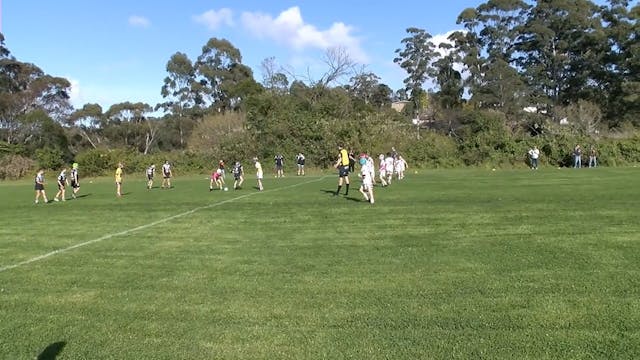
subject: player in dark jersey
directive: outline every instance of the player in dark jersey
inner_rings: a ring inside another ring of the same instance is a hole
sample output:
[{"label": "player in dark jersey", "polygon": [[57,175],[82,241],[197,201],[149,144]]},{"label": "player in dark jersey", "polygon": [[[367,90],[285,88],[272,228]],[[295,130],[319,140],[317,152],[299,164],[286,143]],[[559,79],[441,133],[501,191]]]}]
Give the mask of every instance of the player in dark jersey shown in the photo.
[{"label": "player in dark jersey", "polygon": [[302,176],[306,175],[305,174],[304,168],[305,166],[305,156],[301,153],[300,153],[296,156],[297,170],[298,168],[297,175]]},{"label": "player in dark jersey", "polygon": [[232,170],[232,171],[234,178],[234,188],[235,190],[240,189],[244,180],[243,174],[244,176],[243,167],[240,162],[236,161]]},{"label": "player in dark jersey", "polygon": [[276,173],[276,177],[284,177],[283,166],[284,168],[284,157],[282,154],[278,154],[274,157]]}]

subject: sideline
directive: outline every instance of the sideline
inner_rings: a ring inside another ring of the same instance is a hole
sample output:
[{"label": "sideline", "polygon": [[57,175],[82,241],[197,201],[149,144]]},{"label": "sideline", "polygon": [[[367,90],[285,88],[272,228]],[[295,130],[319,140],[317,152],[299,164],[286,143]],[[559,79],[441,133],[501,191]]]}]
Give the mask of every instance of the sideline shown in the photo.
[{"label": "sideline", "polygon": [[82,247],[120,236],[126,235],[137,231],[142,230],[179,218],[192,214],[201,210],[208,209],[249,197],[269,192],[274,192],[291,188],[315,182],[322,181],[330,175],[326,175],[316,179],[265,191],[246,194],[230,199],[225,200],[211,204],[195,208],[191,210],[152,222],[119,232],[110,234],[91,240],[60,249],[14,264],[0,267],[0,273],[43,260],[52,256],[70,251]]}]

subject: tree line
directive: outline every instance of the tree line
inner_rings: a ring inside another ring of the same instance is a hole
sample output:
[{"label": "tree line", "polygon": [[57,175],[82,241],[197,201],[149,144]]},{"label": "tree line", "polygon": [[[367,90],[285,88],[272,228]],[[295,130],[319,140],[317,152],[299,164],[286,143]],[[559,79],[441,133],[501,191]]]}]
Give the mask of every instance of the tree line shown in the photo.
[{"label": "tree line", "polygon": [[[411,26],[392,58],[406,73],[403,89],[392,90],[379,76],[353,61],[345,48],[330,48],[324,55],[325,72],[317,77],[298,74],[269,57],[261,63],[262,80],[256,80],[253,69],[243,64],[240,50],[226,39],[210,38],[194,60],[181,51],[168,57],[165,78],[158,81],[163,103],[153,104],[131,101],[115,104],[106,109],[92,102],[74,110],[69,101],[70,81],[50,75],[35,65],[13,58],[0,33],[0,168],[0,178],[22,176],[36,166],[55,168],[78,158],[90,164],[91,172],[99,173],[117,163],[116,156],[142,167],[153,158],[171,157],[190,170],[208,169],[219,158],[231,160],[304,152],[311,163],[320,167],[329,166],[335,155],[335,145],[340,141],[359,151],[385,152],[393,145],[405,152],[405,158],[419,166],[522,166],[527,148],[536,142],[543,152],[543,162],[562,167],[575,143],[597,145],[607,156],[609,166],[637,162],[640,150],[637,128],[640,124],[640,50],[638,18],[640,7],[625,0],[610,0],[603,6],[588,0],[492,0],[462,11],[456,21],[464,29],[451,33],[446,43],[435,44],[428,30]],[[400,112],[392,109],[393,102],[404,105]]]}]

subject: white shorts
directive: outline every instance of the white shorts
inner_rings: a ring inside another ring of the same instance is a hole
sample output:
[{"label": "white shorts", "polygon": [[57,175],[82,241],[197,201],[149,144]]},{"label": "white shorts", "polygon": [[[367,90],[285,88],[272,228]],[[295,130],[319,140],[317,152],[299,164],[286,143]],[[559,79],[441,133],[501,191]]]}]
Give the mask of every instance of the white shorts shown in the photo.
[{"label": "white shorts", "polygon": [[380,177],[386,177],[386,170],[380,170],[379,175],[380,173]]},{"label": "white shorts", "polygon": [[367,178],[362,180],[362,186],[363,190],[367,190],[372,188],[373,186],[371,179],[367,177]]}]

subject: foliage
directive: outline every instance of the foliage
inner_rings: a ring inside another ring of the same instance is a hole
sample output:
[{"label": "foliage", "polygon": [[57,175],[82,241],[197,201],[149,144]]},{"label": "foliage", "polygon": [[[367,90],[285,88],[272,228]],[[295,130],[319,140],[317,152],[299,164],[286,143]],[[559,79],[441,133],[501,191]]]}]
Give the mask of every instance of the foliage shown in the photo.
[{"label": "foliage", "polygon": [[0,157],[0,180],[11,179],[19,179],[28,175],[34,170],[35,166],[35,162],[29,158],[23,156],[17,155],[7,155]]},{"label": "foliage", "polygon": [[34,156],[40,168],[47,169],[57,169],[63,166],[65,162],[63,157],[63,153],[60,149],[52,147],[46,147],[35,150],[35,156]]}]

